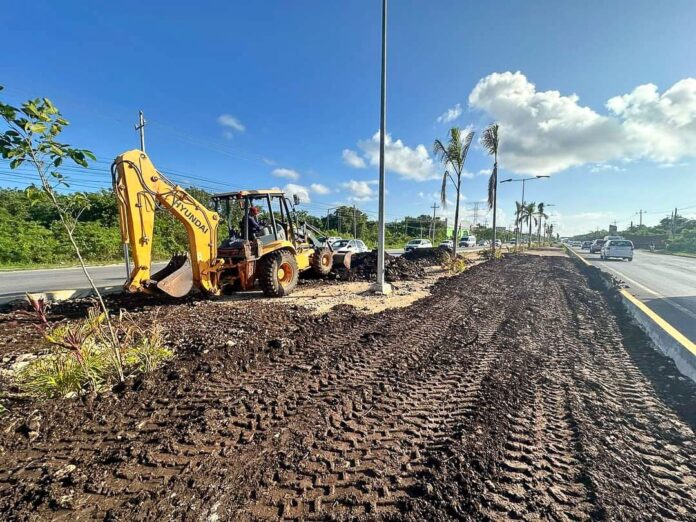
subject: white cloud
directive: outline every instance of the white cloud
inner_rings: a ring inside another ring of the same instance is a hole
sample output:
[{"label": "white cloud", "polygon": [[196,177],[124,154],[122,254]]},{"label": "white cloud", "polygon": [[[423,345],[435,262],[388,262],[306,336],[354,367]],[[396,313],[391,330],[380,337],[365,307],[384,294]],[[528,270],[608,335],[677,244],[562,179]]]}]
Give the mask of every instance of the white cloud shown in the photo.
[{"label": "white cloud", "polygon": [[275,168],[271,173],[273,176],[278,177],[290,179],[296,182],[300,178],[300,174],[296,171],[291,169],[283,168]]},{"label": "white cloud", "polygon": [[589,168],[590,172],[596,173],[601,172],[605,172],[612,171],[616,172],[623,171],[626,169],[610,164],[603,163],[601,164],[597,164],[593,165]]},{"label": "white cloud", "polygon": [[277,162],[269,158],[263,157],[265,158],[262,158],[263,163],[267,164],[265,165],[273,166],[277,164]]},{"label": "white cloud", "polygon": [[291,198],[296,194],[299,198],[301,203],[307,203],[311,202],[310,193],[309,189],[306,187],[298,184],[288,183],[283,189],[287,196]]},{"label": "white cloud", "polygon": [[312,183],[310,186],[310,190],[315,193],[321,195],[325,195],[331,193],[331,189],[330,189],[324,185],[316,183]]},{"label": "white cloud", "polygon": [[357,152],[349,149],[343,149],[342,155],[344,162],[348,165],[354,168],[365,168],[366,166],[365,160],[359,156]]},{"label": "white cloud", "polygon": [[[239,119],[231,115],[227,114],[221,114],[217,119],[218,124],[222,126],[233,130],[237,132],[244,132],[246,128]],[[226,138],[231,138],[234,134],[230,131],[226,131],[224,134]]]},{"label": "white cloud", "polygon": [[457,103],[454,107],[448,109],[436,119],[438,123],[448,123],[455,120],[460,117],[462,113],[462,109],[461,104]]},{"label": "white cloud", "polygon": [[501,162],[507,169],[526,174],[550,174],[575,166],[587,164],[603,164],[613,161],[631,161],[646,159],[661,163],[673,163],[684,157],[696,155],[696,79],[688,78],[680,81],[660,95],[655,84],[640,85],[628,94],[611,98],[607,103],[609,114],[603,115],[588,107],[580,105],[577,94],[563,95],[557,91],[540,91],[520,72],[492,73],[480,80],[469,96],[470,107],[484,111],[500,124]]},{"label": "white cloud", "polygon": [[348,182],[342,183],[341,186],[349,191],[350,195],[347,199],[353,201],[369,201],[374,199],[378,196],[376,186],[380,183],[376,180],[364,181],[357,181],[352,179]]},{"label": "white cloud", "polygon": [[[433,161],[424,145],[420,144],[413,148],[408,147],[400,139],[394,140],[388,133],[385,137],[385,165],[387,170],[398,173],[402,178],[418,181],[423,181],[440,178]],[[372,166],[379,166],[379,131],[369,139],[359,141],[358,146],[362,152],[362,157],[355,152],[348,149],[343,150],[344,162],[359,169],[368,164]],[[346,160],[347,155],[351,160]],[[352,164],[348,162],[354,160]]]}]

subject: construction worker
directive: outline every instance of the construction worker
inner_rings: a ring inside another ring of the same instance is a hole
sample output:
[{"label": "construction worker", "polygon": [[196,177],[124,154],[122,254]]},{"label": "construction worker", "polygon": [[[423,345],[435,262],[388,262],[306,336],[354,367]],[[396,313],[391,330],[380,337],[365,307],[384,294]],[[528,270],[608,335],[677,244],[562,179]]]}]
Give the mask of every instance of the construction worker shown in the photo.
[{"label": "construction worker", "polygon": [[[261,230],[261,226],[258,222],[257,217],[259,213],[259,208],[251,205],[246,219],[246,223],[248,227],[248,239],[254,239],[258,235]],[[241,223],[242,235],[244,232],[244,218]]]}]

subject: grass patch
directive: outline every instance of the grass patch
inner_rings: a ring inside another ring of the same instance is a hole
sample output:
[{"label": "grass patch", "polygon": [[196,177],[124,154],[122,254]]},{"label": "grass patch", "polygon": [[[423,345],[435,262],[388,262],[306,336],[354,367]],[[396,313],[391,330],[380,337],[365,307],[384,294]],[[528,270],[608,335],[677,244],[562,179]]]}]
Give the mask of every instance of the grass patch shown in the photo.
[{"label": "grass patch", "polygon": [[122,312],[113,326],[120,341],[119,351],[115,353],[104,326],[105,316],[96,308],[91,309],[86,318],[76,322],[51,325],[45,320],[45,307],[33,304],[40,322],[37,326],[42,332],[44,343],[51,349],[51,353],[33,361],[19,372],[16,378],[23,391],[33,396],[41,398],[52,398],[63,397],[88,390],[100,391],[118,381],[120,363],[126,375],[152,372],[174,355],[165,345],[161,327],[156,321],[146,329],[139,327],[129,314]]}]

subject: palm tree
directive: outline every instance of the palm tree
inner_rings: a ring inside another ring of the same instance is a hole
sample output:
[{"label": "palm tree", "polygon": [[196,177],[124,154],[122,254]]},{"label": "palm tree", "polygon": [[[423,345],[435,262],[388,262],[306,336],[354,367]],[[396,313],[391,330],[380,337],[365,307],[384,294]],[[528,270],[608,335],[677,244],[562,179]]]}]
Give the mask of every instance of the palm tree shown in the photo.
[{"label": "palm tree", "polygon": [[532,223],[536,221],[535,213],[536,209],[536,204],[533,202],[523,206],[523,218],[529,226],[528,241],[528,247],[531,248],[532,236]]},{"label": "palm tree", "polygon": [[541,244],[541,236],[542,220],[548,219],[548,215],[544,212],[545,208],[545,204],[542,202],[538,204],[536,214],[537,218],[538,230],[538,243]]},{"label": "palm tree", "polygon": [[497,163],[499,139],[498,136],[499,124],[493,123],[486,128],[482,134],[481,143],[484,148],[494,159],[493,169],[489,179],[488,188],[488,207],[493,211],[492,224],[493,229],[492,234],[492,250],[495,250],[496,236],[497,191],[497,173],[498,167]]},{"label": "palm tree", "polygon": [[460,200],[461,178],[464,171],[464,165],[474,134],[474,130],[469,130],[462,138],[462,130],[457,127],[452,127],[449,132],[449,139],[445,145],[438,139],[434,140],[433,151],[436,157],[444,166],[444,170],[440,195],[442,207],[446,208],[447,204],[446,191],[448,178],[453,183],[456,190],[456,196],[453,238],[453,253],[456,257],[458,242],[458,233]]},{"label": "palm tree", "polygon": [[550,245],[553,237],[554,224],[549,224],[547,228],[547,232],[549,240],[549,243]]}]

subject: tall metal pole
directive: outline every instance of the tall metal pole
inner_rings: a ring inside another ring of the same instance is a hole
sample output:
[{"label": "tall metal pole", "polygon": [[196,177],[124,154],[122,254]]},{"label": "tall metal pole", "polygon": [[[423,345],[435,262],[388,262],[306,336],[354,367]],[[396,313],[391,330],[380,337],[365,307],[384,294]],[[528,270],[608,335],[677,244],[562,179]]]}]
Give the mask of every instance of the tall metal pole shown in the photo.
[{"label": "tall metal pole", "polygon": [[387,48],[387,0],[382,0],[382,41],[381,70],[381,92],[380,115],[380,149],[379,172],[379,205],[377,263],[377,284],[375,290],[380,293],[387,294],[391,292],[391,286],[386,283],[385,278],[385,214],[384,210],[385,202],[385,144],[386,122],[386,70]]}]

